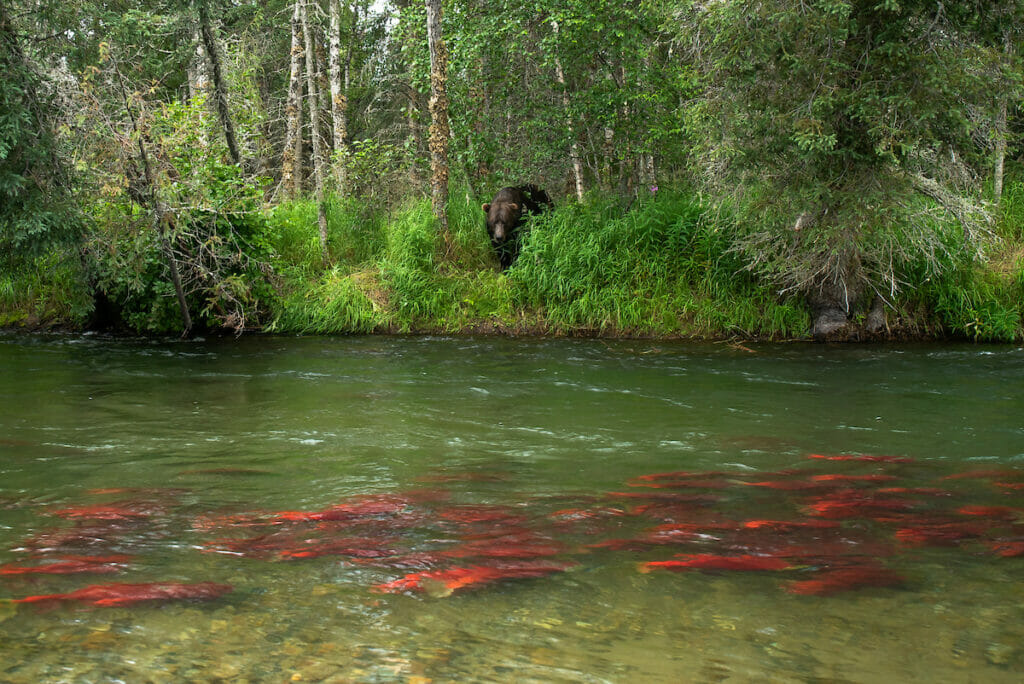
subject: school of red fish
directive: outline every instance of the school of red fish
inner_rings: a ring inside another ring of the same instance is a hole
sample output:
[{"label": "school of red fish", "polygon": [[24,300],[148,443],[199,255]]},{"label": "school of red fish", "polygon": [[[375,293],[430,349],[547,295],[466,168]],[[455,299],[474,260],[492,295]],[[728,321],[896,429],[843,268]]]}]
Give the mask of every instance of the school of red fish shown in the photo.
[{"label": "school of red fish", "polygon": [[[807,466],[778,471],[680,471],[639,475],[625,482],[625,489],[601,494],[531,497],[514,504],[460,503],[460,493],[437,484],[469,484],[485,475],[469,473],[422,478],[431,487],[357,496],[317,510],[183,512],[179,490],[106,489],[89,492],[96,501],[46,510],[53,523],[8,551],[22,558],[0,566],[0,587],[7,593],[51,575],[126,574],[143,561],[140,550],[177,540],[184,532],[200,538],[199,551],[277,563],[329,557],[354,566],[377,568],[388,579],[368,588],[377,593],[421,593],[436,597],[500,582],[550,576],[587,564],[631,563],[640,573],[773,573],[782,589],[793,594],[823,596],[869,587],[913,588],[913,555],[924,547],[950,547],[996,559],[1024,557],[1024,468],[971,470],[942,477],[928,477],[927,466],[907,457],[852,454],[810,454]],[[70,591],[1,598],[20,603],[74,602],[97,607],[186,600],[215,600],[234,591],[230,585],[206,581],[188,583],[169,581],[90,584]],[[766,514],[762,519],[739,513],[753,510]],[[926,486],[899,484],[930,480]]]}]

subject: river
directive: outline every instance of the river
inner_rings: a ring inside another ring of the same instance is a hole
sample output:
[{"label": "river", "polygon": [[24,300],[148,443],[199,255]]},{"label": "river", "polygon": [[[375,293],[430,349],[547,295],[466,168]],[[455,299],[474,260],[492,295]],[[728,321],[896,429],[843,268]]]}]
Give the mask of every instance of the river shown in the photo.
[{"label": "river", "polygon": [[1019,682],[1024,668],[1024,351],[1016,346],[946,345],[837,346],[437,337],[252,337],[187,341],[2,334],[0,343],[0,682],[324,681],[329,682],[880,682]]}]

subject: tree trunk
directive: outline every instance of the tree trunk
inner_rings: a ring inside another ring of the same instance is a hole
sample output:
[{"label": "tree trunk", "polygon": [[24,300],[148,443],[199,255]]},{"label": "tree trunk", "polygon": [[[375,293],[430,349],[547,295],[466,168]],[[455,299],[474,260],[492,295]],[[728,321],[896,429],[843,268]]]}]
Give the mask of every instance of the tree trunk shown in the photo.
[{"label": "tree trunk", "polygon": [[204,105],[199,111],[199,128],[197,132],[199,145],[205,149],[209,144],[208,136],[207,111],[206,107],[209,103],[209,88],[210,84],[209,71],[209,65],[203,40],[197,28],[193,37],[196,47],[195,57],[188,70],[189,88],[189,95],[190,99],[202,98]]},{"label": "tree trunk", "polygon": [[1001,201],[1001,197],[1003,193],[1005,160],[1007,147],[1007,99],[1003,96],[1000,101],[995,133],[995,164],[993,182],[993,196],[997,206]]},{"label": "tree trunk", "polygon": [[313,167],[318,213],[319,238],[324,262],[328,260],[326,210],[324,198],[324,178],[323,174],[324,160],[320,124],[317,72],[313,47],[313,35],[309,19],[308,0],[302,2],[302,23],[305,47],[305,58],[307,89],[313,157]]},{"label": "tree trunk", "polygon": [[302,39],[301,8],[303,0],[295,0],[291,21],[291,32],[290,75],[287,101],[285,110],[286,126],[285,142],[282,152],[282,186],[286,194],[293,198],[297,198],[301,191],[302,127],[302,107],[301,103],[302,89],[302,65],[304,48]]},{"label": "tree trunk", "polygon": [[[1003,192],[1005,160],[1007,148],[1008,128],[1008,97],[1004,94],[1000,94],[999,105],[995,127],[995,151],[993,187],[993,195],[997,206],[1000,202]],[[1013,59],[1013,44],[1010,33],[1007,29],[1003,34],[1003,59],[1007,61]]]},{"label": "tree trunk", "polygon": [[228,149],[232,160],[235,165],[241,167],[241,158],[236,138],[235,130],[228,105],[227,88],[222,69],[223,60],[216,36],[211,26],[205,2],[201,0],[198,4],[200,20],[200,33],[204,44],[211,69],[216,107],[223,128]]},{"label": "tree trunk", "polygon": [[153,220],[153,227],[167,262],[182,318],[183,329],[182,337],[190,336],[193,325],[177,264],[170,241],[167,236],[167,227],[173,225],[173,214],[159,199],[152,169],[144,139],[138,121],[132,108],[122,74],[116,62],[112,62],[117,75],[125,110],[130,122],[133,136],[137,139],[138,156],[142,169],[142,180],[144,185],[140,188],[135,178],[128,177],[128,192],[135,202],[151,211]]},{"label": "tree trunk", "polygon": [[408,100],[406,108],[407,125],[410,135],[408,141],[412,151],[409,166],[409,182],[414,187],[419,187],[422,182],[419,163],[421,153],[424,148],[422,128],[417,118],[418,113],[421,109],[421,103],[416,90],[412,86],[407,84],[406,91]]},{"label": "tree trunk", "polygon": [[430,133],[431,171],[431,191],[433,212],[441,224],[442,234],[445,240],[446,248],[450,248],[450,238],[447,218],[448,186],[449,173],[448,164],[449,131],[448,112],[448,102],[446,90],[447,68],[447,54],[442,34],[441,19],[442,19],[441,0],[426,0],[428,41],[430,56],[430,72],[431,94],[429,102],[429,109],[431,117]]},{"label": "tree trunk", "polygon": [[353,43],[356,37],[356,24],[358,20],[358,8],[353,7],[351,34],[346,53],[344,64],[341,59],[341,17],[340,0],[329,0],[330,22],[330,40],[329,63],[332,106],[333,133],[335,162],[334,169],[340,195],[348,194],[346,165],[348,126],[348,94]]},{"label": "tree trunk", "polygon": [[[556,71],[556,80],[562,90],[562,102],[566,117],[566,123],[570,139],[570,158],[572,165],[577,199],[582,202],[584,192],[582,163],[579,151],[579,147],[570,112],[571,102],[570,95],[567,89],[562,65],[558,53],[556,44],[554,59]],[[557,40],[559,29],[557,21],[551,20],[552,28]]]}]

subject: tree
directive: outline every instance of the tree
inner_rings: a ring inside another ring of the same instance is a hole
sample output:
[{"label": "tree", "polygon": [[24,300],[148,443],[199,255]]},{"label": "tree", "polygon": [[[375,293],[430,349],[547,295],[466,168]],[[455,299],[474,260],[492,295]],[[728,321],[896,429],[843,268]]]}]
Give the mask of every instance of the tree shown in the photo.
[{"label": "tree", "polygon": [[445,38],[452,52],[448,90],[451,101],[452,158],[464,169],[473,188],[533,181],[554,192],[580,196],[585,188],[598,188],[626,198],[657,184],[656,175],[679,175],[687,146],[679,133],[682,126],[681,106],[694,92],[689,66],[673,52],[674,37],[664,27],[676,2],[669,0],[596,0],[586,3],[570,3],[560,0],[490,2],[465,0],[446,5]]},{"label": "tree", "polygon": [[350,84],[350,73],[355,45],[358,35],[359,8],[357,4],[352,6],[349,13],[351,26],[343,61],[341,55],[341,13],[340,0],[329,0],[329,64],[334,150],[334,155],[337,160],[334,166],[340,194],[347,194],[349,189],[347,180],[348,96]]},{"label": "tree", "polygon": [[[555,68],[556,80],[562,91],[562,102],[567,119],[566,125],[570,139],[569,148],[570,159],[572,164],[575,193],[579,201],[583,200],[584,191],[583,170],[571,114],[571,97],[568,90],[563,68],[556,47],[553,57]],[[551,24],[553,33],[557,40],[559,32],[558,21],[552,20]]]},{"label": "tree", "polygon": [[167,263],[182,319],[182,337],[190,336],[193,324],[178,265],[168,234],[173,231],[174,215],[167,205],[159,197],[154,170],[145,137],[124,81],[124,77],[115,58],[110,60],[122,98],[124,109],[130,129],[123,138],[127,141],[134,141],[137,146],[138,155],[136,163],[129,162],[126,166],[129,171],[126,178],[128,194],[138,205],[149,211],[152,217],[152,225]]},{"label": "tree", "polygon": [[313,152],[312,163],[318,209],[318,221],[320,244],[324,262],[328,260],[328,243],[324,180],[325,158],[321,133],[318,68],[316,64],[312,25],[309,8],[310,0],[303,0],[301,7],[301,19],[305,48],[306,86],[309,106],[310,130]]},{"label": "tree", "polygon": [[225,78],[223,65],[224,61],[215,30],[211,23],[206,0],[199,0],[197,4],[198,10],[200,35],[205,49],[206,58],[209,62],[214,88],[215,101],[219,119],[223,129],[228,150],[235,165],[241,166],[241,155],[238,146],[234,124],[228,104],[228,88]]},{"label": "tree", "polygon": [[972,137],[979,115],[990,116],[994,105],[988,71],[979,68],[977,48],[995,28],[995,3],[903,1],[867,2],[844,0],[747,2],[724,0],[695,4],[679,14],[692,59],[703,76],[703,98],[688,112],[699,171],[708,189],[737,214],[739,245],[751,268],[777,283],[782,292],[806,295],[814,313],[817,336],[843,334],[852,316],[868,307],[875,296],[891,302],[912,269],[940,272],[952,251],[977,249],[985,233],[986,222],[973,165],[979,154]]},{"label": "tree", "polygon": [[448,57],[442,33],[442,22],[441,0],[426,0],[427,18],[427,31],[430,56],[430,92],[429,109],[431,117],[430,134],[431,170],[431,192],[433,213],[440,223],[446,245],[450,244],[450,239],[447,217],[448,185],[449,176],[448,161],[449,134],[447,86],[447,65]]},{"label": "tree", "polygon": [[302,162],[302,66],[304,59],[304,46],[302,32],[302,9],[304,0],[294,0],[290,26],[291,32],[290,66],[285,115],[286,132],[282,152],[282,184],[286,195],[294,198],[298,196],[301,190],[302,180],[301,166]]},{"label": "tree", "polygon": [[0,2],[0,87],[0,262],[10,266],[45,249],[80,239],[83,226],[81,218],[72,200],[73,181],[55,132],[62,113],[55,103],[51,88],[41,70],[23,50],[21,39],[4,2]]}]

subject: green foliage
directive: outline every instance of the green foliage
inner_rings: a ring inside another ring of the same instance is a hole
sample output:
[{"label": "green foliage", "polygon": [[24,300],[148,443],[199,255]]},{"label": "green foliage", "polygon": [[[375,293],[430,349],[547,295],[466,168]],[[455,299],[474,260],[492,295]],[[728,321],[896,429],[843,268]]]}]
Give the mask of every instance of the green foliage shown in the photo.
[{"label": "green foliage", "polygon": [[293,271],[281,264],[287,280],[271,329],[278,331],[344,333],[389,330],[411,331],[520,330],[567,333],[601,331],[611,334],[724,336],[733,335],[793,336],[806,334],[809,319],[796,301],[779,302],[774,293],[739,273],[742,265],[732,251],[728,235],[688,193],[662,193],[625,212],[609,200],[566,206],[533,220],[519,262],[507,273],[500,273],[485,230],[482,210],[468,191],[454,191],[450,209],[451,253],[446,254],[427,200],[407,204],[383,224],[383,250],[353,261],[341,258],[335,267],[322,273],[318,269],[314,203],[296,203],[275,210],[271,223],[280,230],[294,221],[292,244],[305,245],[305,251],[280,248],[281,254],[300,254]]},{"label": "green foliage", "polygon": [[452,237],[452,254],[445,255],[428,201],[409,202],[390,216],[359,209],[360,202],[328,200],[328,230],[335,267],[323,273],[316,230],[316,203],[307,200],[288,203],[273,209],[270,221],[275,231],[277,250],[283,259],[278,268],[286,277],[272,329],[282,331],[333,333],[365,332],[371,330],[455,330],[487,320],[511,321],[515,318],[508,281],[496,271],[479,204],[467,191],[453,192],[449,220]]},{"label": "green foliage", "polygon": [[81,217],[71,199],[72,182],[56,131],[61,113],[55,103],[51,85],[23,53],[21,41],[4,8],[0,7],[0,108],[0,267],[17,268],[22,260],[31,260],[47,249],[61,248],[78,239],[83,228]]},{"label": "green foliage", "polygon": [[[362,201],[354,198],[341,198],[332,195],[325,198],[328,229],[328,244],[332,262],[353,265],[365,264],[375,259],[384,249],[383,223],[386,217],[379,211],[374,211]],[[267,215],[273,250],[278,258],[278,267],[287,270],[298,269],[306,273],[318,273],[323,267],[317,222],[319,208],[314,200],[306,198],[284,202],[269,209]]]},{"label": "green foliage", "polygon": [[[350,58],[346,141],[325,135],[343,186],[327,173],[328,255],[320,253],[316,203],[302,198],[267,207],[280,162],[290,53],[289,0],[144,3],[137,0],[68,4],[16,0],[0,4],[0,310],[11,316],[84,320],[91,288],[134,331],[179,331],[181,318],[170,281],[170,258],[180,271],[190,310],[200,327],[257,328],[309,332],[512,330],[570,333],[803,336],[822,299],[847,302],[853,316],[877,294],[900,315],[905,305],[927,309],[949,333],[985,340],[1019,335],[1024,187],[1012,162],[994,224],[980,198],[996,141],[1008,132],[1008,159],[1020,155],[1023,0],[995,3],[912,0],[773,2],[643,0],[446,2],[443,29],[450,53],[450,240],[444,244],[425,200],[428,67],[423,3],[390,3],[387,17],[362,0],[343,5],[342,60]],[[519,264],[502,274],[486,234],[480,206],[500,187],[530,182],[545,186],[560,208],[533,221]],[[223,39],[223,69],[243,165],[228,164],[220,121],[212,103],[197,97],[195,28],[202,7]],[[570,150],[578,155],[589,196],[577,205],[564,199],[573,184]],[[647,192],[654,186],[688,188],[698,175],[704,183],[699,203],[689,191]],[[326,48],[325,17],[313,12],[313,41]],[[148,150],[153,180],[143,174],[139,143]],[[170,255],[158,238],[166,230]]]},{"label": "green foliage", "polygon": [[315,273],[322,264],[322,254],[317,230],[318,210],[317,203],[313,199],[288,200],[270,208],[266,213],[274,251],[278,259],[280,267],[286,270],[298,270],[304,273]]},{"label": "green foliage", "polygon": [[390,205],[404,200],[409,190],[406,180],[408,174],[404,151],[397,145],[374,139],[354,140],[343,156],[335,155],[334,163],[343,165],[345,169],[348,195],[360,198],[365,204],[375,205],[380,204]]},{"label": "green foliage", "polygon": [[1022,2],[981,4],[970,1],[945,3],[941,13],[929,2],[861,3],[838,0],[809,3],[750,3],[728,0],[695,7],[685,33],[705,39],[697,66],[702,70],[704,96],[689,110],[689,126],[697,143],[695,158],[709,189],[739,212],[744,231],[737,243],[747,265],[787,291],[801,292],[845,309],[865,300],[872,291],[894,295],[906,282],[904,266],[928,258],[933,271],[941,267],[948,234],[962,227],[967,252],[977,250],[986,220],[967,162],[980,160],[975,135],[980,120],[993,118],[998,101],[990,93],[1010,87],[1001,69],[1002,58],[989,46],[998,45],[998,21],[1021,9]]},{"label": "green foliage", "polygon": [[475,271],[492,267],[497,263],[486,228],[486,218],[481,206],[483,202],[467,187],[459,187],[450,193],[448,205],[449,228],[453,244],[453,253],[448,256],[448,260],[458,268]]},{"label": "green foliage", "polygon": [[405,207],[387,227],[385,256],[381,264],[382,277],[393,293],[394,312],[400,325],[407,329],[416,323],[442,319],[453,305],[451,293],[445,289],[436,265],[441,249],[439,230],[431,211],[430,203],[423,199]]},{"label": "green foliage", "polygon": [[920,294],[933,310],[938,322],[948,334],[978,341],[1018,341],[1024,338],[1024,259],[1015,264],[1015,272],[1008,277],[999,274],[975,264],[966,264],[940,280],[927,283]]},{"label": "green foliage", "polygon": [[343,273],[341,269],[336,268],[329,271],[307,288],[297,288],[280,302],[276,317],[268,329],[274,331],[326,334],[335,333],[367,333],[375,331],[387,323],[387,317],[381,306],[373,301],[363,288],[372,286],[373,273]]},{"label": "green foliage", "polygon": [[998,209],[996,227],[997,234],[1003,239],[1018,242],[1024,241],[1024,170],[1016,163],[1007,164],[1007,179],[1004,186],[1003,193]]},{"label": "green foliage", "polygon": [[[653,181],[652,172],[640,173],[639,157],[656,154],[667,174],[680,167],[686,152],[679,102],[693,93],[693,80],[688,63],[670,56],[670,38],[662,28],[676,3],[654,0],[626,3],[604,0],[582,3],[513,0],[499,3],[452,3],[446,6],[444,33],[451,53],[448,92],[451,101],[452,165],[480,194],[497,187],[533,181],[551,190],[566,183],[568,149],[575,141],[582,149],[588,163],[587,186],[635,188]],[[407,51],[416,86],[425,93],[425,51],[419,46]],[[411,10],[408,22],[421,22],[418,9]],[[564,88],[555,79],[558,65],[566,81]]]},{"label": "green foliage", "polygon": [[93,304],[78,255],[73,251],[53,249],[37,257],[25,260],[15,269],[0,271],[0,326],[14,325],[35,327],[54,325],[74,327],[83,327],[92,312]]},{"label": "green foliage", "polygon": [[611,203],[601,202],[580,206],[570,205],[536,221],[518,262],[509,273],[523,306],[541,308],[550,323],[564,330],[583,328],[617,333],[718,335],[731,331],[772,335],[792,335],[807,329],[806,316],[790,305],[777,303],[771,294],[748,279],[736,276],[740,267],[720,226],[710,219],[690,195],[665,193],[624,214]]},{"label": "green foliage", "polygon": [[[168,332],[181,329],[180,313],[168,272],[168,257],[157,238],[157,230],[165,230],[181,276],[192,315],[198,328],[227,328],[238,330],[260,323],[272,292],[268,279],[274,240],[262,207],[261,179],[246,178],[238,167],[224,161],[223,146],[210,140],[204,130],[208,116],[200,99],[183,104],[171,103],[147,115],[146,123],[155,143],[148,141],[156,200],[170,209],[166,225],[159,227],[152,206],[138,207],[123,188],[116,167],[94,181],[103,185],[110,197],[97,198],[92,206],[95,228],[90,238],[91,275],[97,289],[119,308],[122,319],[132,330]],[[120,172],[131,179],[136,147],[113,148],[123,166]]]}]

